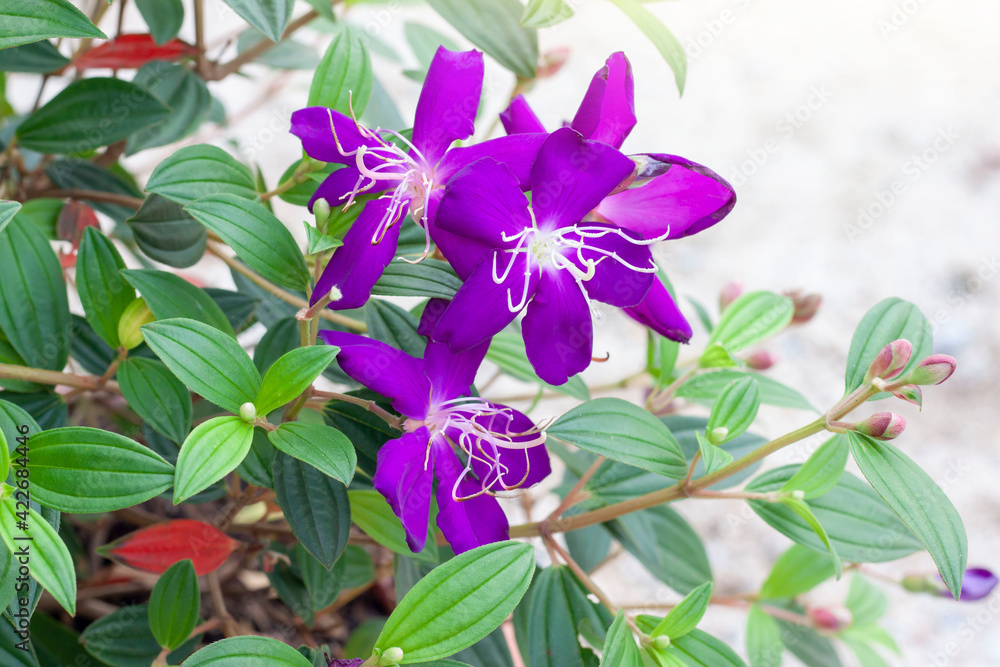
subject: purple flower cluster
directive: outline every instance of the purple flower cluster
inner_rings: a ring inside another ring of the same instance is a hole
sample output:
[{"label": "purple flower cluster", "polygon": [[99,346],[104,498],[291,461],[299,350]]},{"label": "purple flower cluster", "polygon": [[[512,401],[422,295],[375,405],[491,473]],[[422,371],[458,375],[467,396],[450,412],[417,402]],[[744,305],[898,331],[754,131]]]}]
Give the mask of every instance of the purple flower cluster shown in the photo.
[{"label": "purple flower cluster", "polygon": [[402,521],[411,549],[422,549],[426,537],[431,493],[437,478],[438,524],[457,552],[507,537],[508,523],[494,496],[537,483],[550,472],[543,434],[523,413],[470,396],[472,382],[492,338],[523,313],[521,327],[528,357],[539,378],[558,385],[587,368],[592,360],[594,301],[620,307],[633,318],[668,338],[686,343],[692,330],[657,274],[651,251],[653,243],[692,235],[720,221],[735,205],[734,189],[711,170],[680,157],[654,153],[626,156],[619,149],[635,124],[631,66],[623,54],[615,53],[594,77],[571,124],[549,133],[521,96],[500,116],[508,135],[469,146],[454,145],[472,135],[483,82],[483,57],[478,51],[452,52],[440,47],[431,65],[417,107],[412,135],[364,127],[342,113],[318,106],[295,112],[291,127],[311,158],[343,165],[324,181],[313,196],[335,206],[364,206],[318,281],[310,302],[329,298],[331,309],[350,309],[364,305],[381,273],[395,256],[401,221],[407,214],[425,231],[427,257],[433,245],[464,282],[451,302],[434,299],[426,307],[420,330],[429,340],[423,360],[353,333],[322,332],[323,341],[340,347],[339,361],[347,375],[392,399],[394,407],[407,418],[403,436],[387,443],[379,453],[375,484]]}]

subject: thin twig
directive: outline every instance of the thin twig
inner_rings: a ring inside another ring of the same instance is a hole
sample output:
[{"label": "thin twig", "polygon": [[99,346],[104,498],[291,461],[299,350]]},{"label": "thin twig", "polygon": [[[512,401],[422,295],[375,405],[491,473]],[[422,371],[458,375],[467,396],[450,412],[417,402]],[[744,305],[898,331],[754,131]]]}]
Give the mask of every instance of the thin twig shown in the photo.
[{"label": "thin twig", "polygon": [[360,406],[379,417],[389,425],[398,430],[402,429],[401,417],[396,416],[390,413],[380,406],[374,401],[344,394],[319,390],[313,388],[312,395],[324,399],[344,402]]},{"label": "thin twig", "polygon": [[21,380],[43,384],[71,386],[95,391],[101,389],[121,393],[117,382],[94,376],[86,376],[8,364],[0,363],[0,378]]},{"label": "thin twig", "polygon": [[70,188],[72,189],[50,189],[35,193],[33,197],[62,198],[67,198],[92,201],[115,204],[134,209],[139,209],[145,201],[141,198],[118,194],[91,190]]},{"label": "thin twig", "polygon": [[[204,78],[209,81],[220,80],[236,72],[244,65],[254,60],[276,46],[275,42],[265,38],[238,55],[232,60],[226,63],[216,64],[212,71],[203,73]],[[282,36],[282,41],[289,38],[296,31],[319,17],[319,13],[315,10],[310,10],[309,12],[290,22]]]}]

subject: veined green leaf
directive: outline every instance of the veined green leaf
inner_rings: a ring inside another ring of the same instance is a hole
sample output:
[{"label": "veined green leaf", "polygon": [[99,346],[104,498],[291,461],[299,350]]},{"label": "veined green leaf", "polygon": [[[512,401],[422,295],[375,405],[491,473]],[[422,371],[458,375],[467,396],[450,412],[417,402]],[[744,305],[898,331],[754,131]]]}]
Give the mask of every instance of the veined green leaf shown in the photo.
[{"label": "veined green leaf", "polygon": [[438,561],[433,522],[429,523],[426,547],[418,554],[414,554],[408,547],[403,526],[381,494],[373,490],[348,490],[352,520],[363,531],[383,546],[399,554],[420,560],[434,563]]},{"label": "veined green leaf", "polygon": [[294,0],[224,0],[237,14],[275,43],[280,42],[293,10]]},{"label": "veined green leaf", "polygon": [[72,557],[58,532],[34,509],[28,509],[26,519],[18,503],[17,496],[0,501],[0,536],[10,553],[16,554],[23,548],[30,549],[30,576],[49,592],[63,608],[71,614],[75,613],[77,582]]},{"label": "veined green leaf", "polygon": [[778,501],[790,508],[804,520],[817,535],[826,547],[832,560],[835,570],[836,577],[839,579],[843,570],[842,562],[838,554],[825,529],[812,511],[811,508],[807,502],[793,497],[783,497]]},{"label": "veined green leaf", "polygon": [[21,203],[13,201],[0,200],[0,234],[2,232],[22,207]]},{"label": "veined green leaf", "polygon": [[614,622],[608,631],[601,660],[600,667],[642,667],[642,661],[639,649],[630,628],[626,622],[624,612],[619,610]]},{"label": "veined green leaf", "polygon": [[160,576],[151,593],[148,611],[151,631],[161,646],[173,650],[181,646],[188,638],[197,623],[200,611],[200,596],[195,568],[189,558],[175,564]]},{"label": "veined green leaf", "polygon": [[123,280],[119,272],[125,265],[113,242],[96,228],[89,227],[85,230],[78,252],[76,278],[77,289],[88,321],[97,333],[112,347],[118,347],[118,321],[125,309],[135,298],[135,290]]},{"label": "veined green leaf", "polygon": [[124,397],[130,406],[149,426],[176,443],[182,443],[191,429],[192,413],[192,403],[189,391],[160,361],[139,357],[126,358],[120,365],[118,371],[118,380]]},{"label": "veined green leaf", "polygon": [[[706,437],[715,445],[734,438],[746,431],[756,418],[760,403],[760,390],[756,379],[751,376],[746,376],[730,383],[720,392],[712,409],[706,428]],[[715,438],[716,429],[726,429],[725,437]]]},{"label": "veined green leaf", "polygon": [[708,344],[717,343],[721,345],[731,354],[741,351],[780,332],[790,323],[794,309],[791,299],[771,292],[755,291],[740,296],[727,307],[713,331]]},{"label": "veined green leaf", "polygon": [[256,199],[257,195],[254,178],[246,167],[221,148],[205,144],[183,147],[156,166],[146,185],[147,192],[158,194],[183,206],[199,198],[219,194],[230,194],[247,199]]},{"label": "veined green leaf", "polygon": [[719,369],[694,376],[679,387],[677,391],[677,396],[711,407],[721,391],[733,381],[748,376],[756,380],[760,389],[760,399],[763,404],[806,410],[818,412],[801,393],[766,376],[727,369]]},{"label": "veined green leaf", "polygon": [[784,651],[784,644],[780,627],[774,618],[761,609],[760,605],[752,605],[748,614],[747,631],[747,651],[751,667],[780,667],[782,663],[782,655]]},{"label": "veined green leaf", "polygon": [[665,635],[669,637],[672,641],[689,633],[696,627],[707,610],[713,587],[712,582],[706,582],[689,593],[676,605],[652,631],[651,636]]},{"label": "veined green leaf", "polygon": [[687,58],[682,46],[676,38],[664,24],[644,7],[639,0],[610,0],[622,10],[653,44],[673,71],[679,92],[683,93],[686,81],[687,65]]},{"label": "veined green leaf", "polygon": [[0,37],[0,49],[38,41],[55,37],[108,39],[106,35],[93,24],[86,15],[67,0],[41,0],[37,2],[25,3],[20,0],[0,0],[0,22],[4,27],[3,33]]},{"label": "veined green leaf", "polygon": [[234,470],[242,461],[251,447],[253,435],[253,425],[245,422],[238,416],[212,418],[194,429],[182,445],[175,474],[174,504],[178,504],[196,494]]},{"label": "veined green leaf", "polygon": [[373,77],[371,61],[366,47],[360,36],[352,29],[342,24],[338,32],[329,46],[314,73],[308,98],[308,106],[324,106],[348,115],[352,113],[356,116],[360,116],[366,106],[371,93]]},{"label": "veined green leaf", "polygon": [[516,331],[508,328],[493,337],[490,343],[486,358],[497,365],[503,373],[526,382],[538,384],[546,388],[572,397],[582,401],[590,400],[590,395],[585,383],[579,375],[572,377],[562,385],[554,386],[544,382],[536,374],[527,358],[524,344],[520,334]]},{"label": "veined green leaf", "polygon": [[289,422],[283,424],[276,430],[268,432],[269,441],[279,450],[314,467],[322,472],[346,485],[350,483],[353,477],[357,461],[354,447],[344,434],[330,426],[300,422]]},{"label": "veined green leaf", "polygon": [[260,390],[254,402],[259,414],[265,415],[287,403],[309,388],[312,383],[334,360],[339,351],[336,346],[314,345],[294,349],[282,356],[270,366],[262,381]]},{"label": "veined green leaf", "polygon": [[453,298],[462,282],[446,262],[430,259],[426,259],[418,264],[396,261],[390,263],[374,286],[372,295],[439,297],[447,299]]},{"label": "veined green leaf", "polygon": [[152,259],[177,268],[189,267],[198,262],[204,254],[207,243],[207,233],[204,227],[186,212],[180,204],[154,193],[147,197],[137,212],[126,220],[140,249]]},{"label": "veined green leaf", "polygon": [[539,56],[538,39],[536,30],[523,27],[519,24],[525,7],[516,0],[428,0],[431,7],[471,42],[518,76],[527,79],[534,79]]},{"label": "veined green leaf", "polygon": [[898,298],[889,298],[882,301],[867,312],[859,324],[852,338],[847,364],[845,380],[846,392],[852,391],[861,385],[868,368],[881,349],[895,340],[904,339],[911,343],[913,350],[910,360],[902,372],[903,376],[921,360],[931,354],[932,336],[930,324],[915,305]]},{"label": "veined green leaf", "polygon": [[328,570],[334,567],[346,547],[350,529],[351,511],[347,490],[343,484],[312,467],[279,451],[275,456],[273,466],[274,486],[278,501],[294,534],[304,548]]},{"label": "veined green leaf", "polygon": [[171,109],[171,113],[159,122],[144,127],[128,136],[125,154],[133,155],[143,150],[172,143],[192,134],[207,119],[212,99],[204,80],[189,68],[181,64],[155,60],[141,66],[132,82],[150,91],[154,97]]},{"label": "veined green leaf", "polygon": [[782,598],[792,598],[808,591],[836,574],[832,561],[827,553],[821,553],[794,543],[776,561],[760,592],[760,598],[764,600]]},{"label": "veined green leaf", "polygon": [[842,434],[838,434],[828,440],[815,451],[788,482],[782,487],[780,491],[802,491],[805,499],[812,499],[823,495],[833,489],[842,476],[847,460],[849,448],[847,437]]},{"label": "veined green leaf", "polygon": [[123,269],[120,274],[139,291],[151,311],[158,321],[174,318],[189,318],[208,325],[226,334],[235,338],[235,333],[224,312],[206,292],[173,273],[150,269]]}]

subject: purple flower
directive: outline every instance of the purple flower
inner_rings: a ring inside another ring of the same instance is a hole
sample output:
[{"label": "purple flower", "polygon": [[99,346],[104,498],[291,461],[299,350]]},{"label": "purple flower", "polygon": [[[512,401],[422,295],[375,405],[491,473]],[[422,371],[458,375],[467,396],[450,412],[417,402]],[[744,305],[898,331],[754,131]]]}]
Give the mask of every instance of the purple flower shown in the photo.
[{"label": "purple flower", "polygon": [[[378,452],[374,487],[384,496],[405,527],[407,543],[415,553],[423,549],[427,535],[433,478],[437,478],[438,525],[457,553],[508,538],[508,521],[494,495],[533,485],[545,478],[551,470],[543,433],[523,413],[469,395],[472,382],[486,352],[488,342],[455,355],[445,345],[429,340],[423,359],[418,359],[380,342],[353,334],[322,330],[319,335],[327,343],[341,348],[337,358],[344,372],[362,384],[390,398],[395,409],[406,417],[403,436],[389,441]],[[426,334],[443,308],[442,300],[432,299],[425,309],[420,331]]]},{"label": "purple flower", "polygon": [[400,220],[407,212],[426,229],[449,177],[469,163],[488,155],[500,161],[524,181],[543,134],[527,134],[496,139],[471,146],[451,148],[454,142],[472,136],[483,82],[483,56],[478,51],[452,52],[441,47],[433,57],[418,103],[411,140],[394,131],[365,128],[348,116],[326,107],[310,107],[293,113],[291,132],[302,140],[304,151],[314,159],[344,165],[325,179],[312,198],[310,206],[321,197],[331,205],[351,206],[361,195],[379,195],[364,204],[364,208],[328,264],[311,297],[313,305],[336,288],[340,295],[329,307],[337,309],[358,308],[368,300],[372,287],[396,253]]},{"label": "purple flower", "polygon": [[[968,568],[964,574],[959,601],[978,601],[990,595],[1000,581],[993,572],[985,568]],[[949,591],[944,590],[939,593],[942,597],[953,597]]]}]

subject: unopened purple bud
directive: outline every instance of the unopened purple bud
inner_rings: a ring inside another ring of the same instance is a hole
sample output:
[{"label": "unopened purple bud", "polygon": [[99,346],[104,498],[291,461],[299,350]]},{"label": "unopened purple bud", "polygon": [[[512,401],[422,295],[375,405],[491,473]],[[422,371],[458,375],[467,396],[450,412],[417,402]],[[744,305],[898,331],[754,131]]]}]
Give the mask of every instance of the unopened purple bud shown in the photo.
[{"label": "unopened purple bud", "polygon": [[880,440],[890,440],[896,438],[905,430],[906,424],[905,419],[898,415],[887,412],[873,414],[874,415],[853,425],[854,430],[873,438]]},{"label": "unopened purple bud", "polygon": [[957,362],[952,356],[937,354],[924,359],[903,379],[908,383],[916,385],[934,385],[941,384],[951,376],[955,370]]},{"label": "unopened purple bud", "polygon": [[766,350],[761,350],[749,355],[745,360],[748,367],[757,370],[766,370],[772,367],[778,360],[778,356]]},{"label": "unopened purple bud", "polygon": [[894,378],[900,374],[908,362],[912,353],[912,346],[910,342],[900,338],[883,347],[871,364],[864,378],[865,383],[871,382],[874,378],[889,379]]},{"label": "unopened purple bud", "polygon": [[719,296],[719,304],[720,312],[723,311],[744,292],[744,288],[742,284],[736,281],[732,281],[725,284],[721,290]]},{"label": "unopened purple bud", "polygon": [[[964,575],[959,600],[964,602],[980,600],[990,595],[1000,581],[993,572],[985,568],[968,568]],[[943,597],[953,597],[949,591],[945,590],[937,593]]]},{"label": "unopened purple bud", "polygon": [[922,408],[922,391],[919,386],[913,384],[909,384],[895,388],[892,392],[894,396],[903,400],[914,404]]},{"label": "unopened purple bud", "polygon": [[822,608],[814,608],[808,610],[808,615],[813,621],[818,629],[832,632],[836,632],[849,626],[852,620],[850,612],[845,608],[836,608],[832,609]]},{"label": "unopened purple bud", "polygon": [[799,290],[791,291],[785,294],[792,299],[794,309],[791,324],[803,324],[811,320],[815,315],[822,302],[822,296],[815,293],[804,293]]}]

